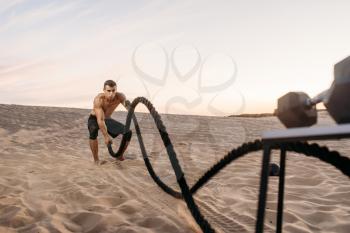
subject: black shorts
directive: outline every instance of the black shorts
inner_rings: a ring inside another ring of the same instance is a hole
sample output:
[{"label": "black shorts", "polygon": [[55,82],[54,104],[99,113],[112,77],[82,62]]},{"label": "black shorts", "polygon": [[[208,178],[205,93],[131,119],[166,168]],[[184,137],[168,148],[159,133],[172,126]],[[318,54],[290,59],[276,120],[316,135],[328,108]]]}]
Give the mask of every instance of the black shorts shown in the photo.
[{"label": "black shorts", "polygon": [[[110,118],[106,118],[108,119],[105,119],[105,122],[107,129],[108,134],[114,138],[118,136],[120,134],[126,134],[127,136],[126,140],[128,140],[129,141],[131,137],[131,130],[127,131],[129,132],[124,132],[125,130],[125,125],[117,121]],[[90,114],[88,120],[89,138],[93,140],[97,138],[98,134],[99,127],[98,125],[96,116]]]}]

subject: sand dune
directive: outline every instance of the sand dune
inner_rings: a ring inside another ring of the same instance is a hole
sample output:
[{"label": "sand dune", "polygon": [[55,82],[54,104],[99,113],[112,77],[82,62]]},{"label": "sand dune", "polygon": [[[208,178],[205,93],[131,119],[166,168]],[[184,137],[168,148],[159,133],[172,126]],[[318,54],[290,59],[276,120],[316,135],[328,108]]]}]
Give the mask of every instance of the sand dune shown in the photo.
[{"label": "sand dune", "polygon": [[[88,142],[87,121],[89,110],[80,109],[7,105],[0,105],[0,232],[160,232],[194,232],[199,230],[182,202],[166,194],[153,182],[144,165],[137,140],[134,135],[123,162],[117,161],[110,157],[101,137],[99,137],[99,157],[107,162],[99,166],[93,164]],[[332,167],[317,160],[293,153],[288,153],[287,161],[284,224],[284,232],[350,232],[350,180]],[[283,128],[275,117],[248,118],[240,117],[216,117],[169,115],[161,115],[168,130],[188,182],[191,186],[213,164],[233,148],[244,142],[259,138],[263,130]],[[223,170],[194,196],[203,214],[219,232],[254,232],[261,160],[261,152],[256,152],[236,161]],[[178,190],[174,174],[153,121],[148,114],[137,113],[147,150],[156,171],[163,181]],[[265,223],[266,232],[273,232],[275,227],[277,192],[278,181],[276,177],[270,177],[269,190]],[[319,142],[345,155],[350,155],[350,140]],[[320,125],[334,124],[325,112],[320,112]],[[116,112],[113,117],[124,123],[126,112]],[[278,162],[278,152],[273,154],[273,161]]]}]

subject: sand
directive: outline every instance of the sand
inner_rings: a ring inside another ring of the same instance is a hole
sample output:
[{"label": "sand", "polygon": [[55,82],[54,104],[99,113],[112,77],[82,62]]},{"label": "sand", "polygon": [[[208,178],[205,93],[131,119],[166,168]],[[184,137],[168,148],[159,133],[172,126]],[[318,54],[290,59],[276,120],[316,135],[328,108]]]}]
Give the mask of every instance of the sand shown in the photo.
[{"label": "sand", "polygon": [[[163,192],[151,179],[143,162],[137,139],[134,134],[125,156],[127,160],[120,162],[110,157],[100,132],[99,141],[99,157],[106,162],[101,165],[94,165],[88,143],[87,121],[89,110],[83,109],[5,105],[0,105],[0,232],[160,232],[199,232],[198,228],[181,200],[177,200]],[[331,166],[315,159],[288,152],[287,161],[284,219],[284,232],[350,232],[350,180]],[[274,116],[253,118],[237,117],[216,117],[173,115],[161,115],[172,140],[189,185],[193,185],[202,174],[229,151],[244,142],[259,138],[264,130],[284,128]],[[234,162],[223,170],[195,195],[195,199],[206,219],[220,232],[254,232],[255,225],[261,160],[261,151],[248,155]],[[137,113],[147,149],[155,170],[162,180],[175,189],[179,190],[167,156],[152,119],[148,114]],[[278,178],[270,177],[265,227],[265,232],[273,232],[275,227]],[[319,142],[345,155],[350,156],[350,140]],[[319,125],[334,124],[325,112],[321,112]],[[125,122],[126,112],[115,112],[113,118]],[[273,155],[272,162],[279,162],[277,151]],[[115,139],[115,145],[121,140]]]}]

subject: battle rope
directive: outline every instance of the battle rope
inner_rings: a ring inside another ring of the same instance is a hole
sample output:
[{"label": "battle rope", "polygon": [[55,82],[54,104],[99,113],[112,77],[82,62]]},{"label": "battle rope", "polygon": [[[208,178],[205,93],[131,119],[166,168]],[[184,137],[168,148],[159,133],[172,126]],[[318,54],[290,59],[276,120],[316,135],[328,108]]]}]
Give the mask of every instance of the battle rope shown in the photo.
[{"label": "battle rope", "polygon": [[121,143],[117,152],[114,152],[112,147],[112,143],[108,143],[107,147],[109,152],[112,157],[117,158],[121,156],[121,152],[124,148],[126,146]]},{"label": "battle rope", "polygon": [[[159,114],[155,109],[150,101],[143,97],[136,97],[129,107],[125,128],[125,133],[130,129],[131,119],[133,117],[134,124],[144,161],[148,171],[152,178],[158,185],[159,187],[172,196],[176,198],[183,198],[185,201],[192,215],[204,233],[215,232],[207,221],[202,215],[195,202],[192,195],[197,191],[222,169],[233,161],[249,153],[263,149],[263,143],[260,139],[253,142],[244,143],[240,146],[232,150],[218,162],[214,165],[193,185],[191,189],[188,186],[184,174],[180,165],[168,134]],[[166,148],[170,161],[175,173],[181,192],[175,191],[161,180],[154,171],[147,154],[139,126],[134,111],[136,107],[140,103],[145,104],[153,118],[162,139],[163,143]],[[350,159],[341,155],[335,151],[331,151],[326,147],[320,147],[317,143],[310,144],[303,142],[291,143],[275,144],[272,149],[280,149],[282,146],[286,150],[304,154],[308,156],[314,157],[332,165],[341,171],[345,175],[350,176]],[[112,154],[116,155],[110,146],[109,152],[114,157]],[[119,151],[122,149],[120,145]],[[123,135],[124,140],[125,135]]]}]

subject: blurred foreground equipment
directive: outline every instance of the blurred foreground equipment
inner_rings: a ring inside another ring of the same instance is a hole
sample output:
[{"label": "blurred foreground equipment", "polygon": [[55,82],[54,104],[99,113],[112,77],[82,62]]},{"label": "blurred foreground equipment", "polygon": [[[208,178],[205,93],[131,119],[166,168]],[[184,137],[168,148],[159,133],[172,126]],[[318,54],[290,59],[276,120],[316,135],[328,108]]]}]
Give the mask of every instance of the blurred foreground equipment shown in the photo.
[{"label": "blurred foreground equipment", "polygon": [[334,80],[330,88],[322,92],[314,98],[310,98],[306,93],[300,92],[290,92],[286,94],[278,99],[278,106],[276,112],[276,114],[279,119],[287,128],[311,126],[317,122],[317,113],[316,104],[323,102],[331,117],[339,124],[346,123],[350,123],[350,56],[335,65],[334,68]]}]

